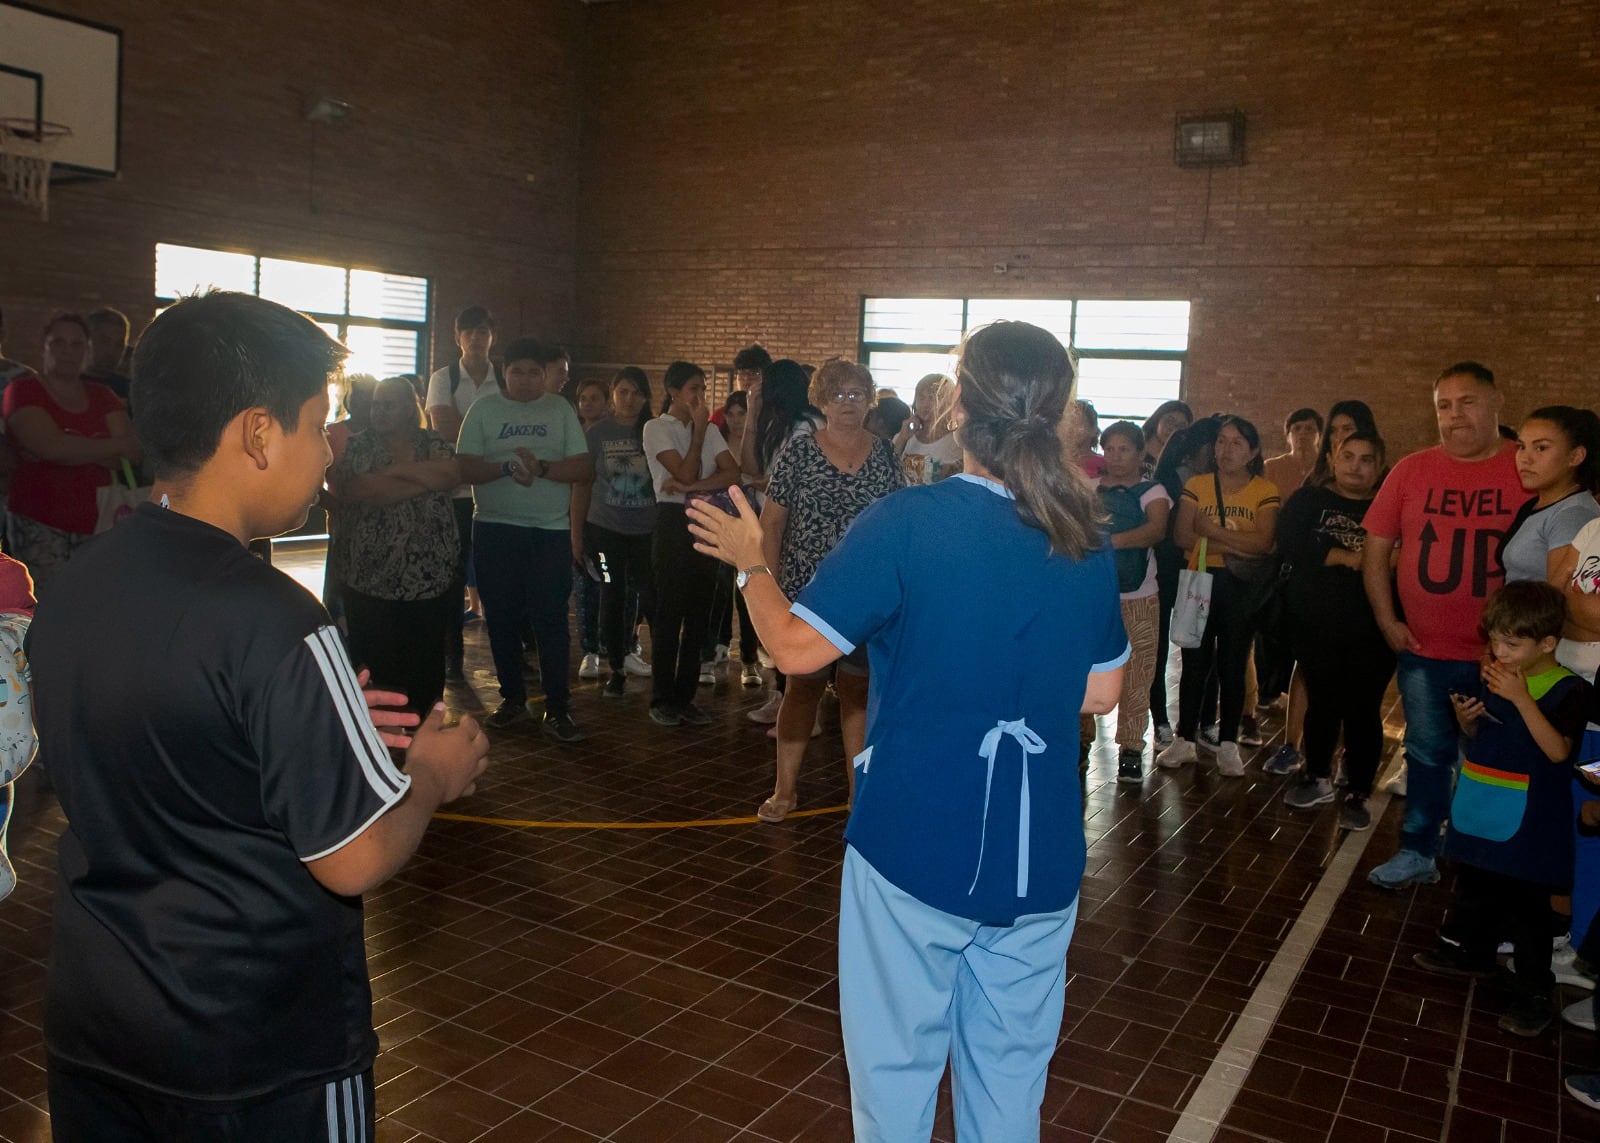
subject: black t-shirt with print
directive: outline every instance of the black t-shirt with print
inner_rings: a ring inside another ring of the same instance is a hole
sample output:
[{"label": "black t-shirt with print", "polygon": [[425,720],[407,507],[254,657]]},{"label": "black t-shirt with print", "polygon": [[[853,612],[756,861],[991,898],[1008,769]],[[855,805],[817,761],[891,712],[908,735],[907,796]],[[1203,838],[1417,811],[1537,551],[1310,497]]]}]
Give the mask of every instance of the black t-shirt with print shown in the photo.
[{"label": "black t-shirt with print", "polygon": [[359,898],[340,898],[316,882],[304,863],[338,850],[404,794],[410,780],[396,771],[368,716],[343,648],[321,605],[295,582],[250,555],[233,537],[199,520],[148,504],[76,553],[39,607],[28,641],[41,752],[69,824],[60,841],[51,965],[44,1017],[46,1047],[58,1063],[192,1099],[244,1100],[323,1081],[368,1067],[376,1054]]}]

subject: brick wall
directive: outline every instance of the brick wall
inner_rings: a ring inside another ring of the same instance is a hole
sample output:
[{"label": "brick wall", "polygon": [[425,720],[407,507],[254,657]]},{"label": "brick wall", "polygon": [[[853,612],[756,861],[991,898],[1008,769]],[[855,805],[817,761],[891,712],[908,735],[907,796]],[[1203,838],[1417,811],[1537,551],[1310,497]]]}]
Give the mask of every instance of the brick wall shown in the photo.
[{"label": "brick wall", "polygon": [[[1510,416],[1549,400],[1595,402],[1600,307],[1600,3],[1351,0],[1348,4],[1286,4],[1278,0],[1072,0],[773,0],[598,5],[588,14],[579,233],[577,354],[602,361],[726,360],[751,337],[802,359],[856,350],[861,295],[1180,297],[1194,302],[1188,395],[1200,410],[1237,409],[1268,426],[1293,406],[1361,395],[1397,445],[1429,439],[1428,384],[1444,363],[1481,357],[1505,379]],[[1247,112],[1249,165],[1212,171],[1177,169],[1171,155],[1175,112],[1235,107]]]},{"label": "brick wall", "polygon": [[[1545,400],[1593,401],[1600,322],[1600,0],[1289,4],[1273,0],[985,0],[634,0],[587,7],[571,0],[477,6],[288,0],[248,10],[156,0],[52,0],[61,10],[124,28],[124,171],[119,181],[58,188],[49,225],[0,204],[0,294],[13,355],[31,357],[48,309],[116,304],[140,321],[149,314],[154,243],[213,245],[425,275],[435,282],[435,364],[449,359],[449,317],[470,300],[495,308],[504,335],[526,332],[569,338],[579,362],[661,365],[677,356],[723,365],[750,338],[805,359],[855,350],[862,294],[1183,297],[1194,302],[1188,395],[1200,409],[1233,408],[1271,424],[1290,406],[1363,395],[1402,446],[1428,438],[1427,383],[1445,361],[1479,356],[1506,379],[1513,415]],[[1210,173],[1174,167],[1170,140],[1176,111],[1239,106],[1249,117],[1249,165]],[[306,97],[325,91],[356,105],[348,128],[312,128],[299,115]]]},{"label": "brick wall", "polygon": [[[576,0],[473,6],[441,0],[410,0],[402,5],[350,0],[335,5],[289,0],[254,6],[189,4],[171,0],[49,0],[60,11],[123,29],[122,175],[116,181],[57,187],[48,224],[8,203],[0,204],[0,304],[6,315],[8,354],[35,360],[43,318],[51,309],[116,305],[141,325],[152,313],[154,245],[159,242],[221,247],[426,276],[434,281],[435,365],[454,356],[449,323],[462,305],[483,301],[497,313],[502,334],[563,332],[571,325],[578,113],[576,88],[583,8]],[[301,115],[308,99],[323,93],[347,99],[355,108],[345,127],[312,127]]]}]

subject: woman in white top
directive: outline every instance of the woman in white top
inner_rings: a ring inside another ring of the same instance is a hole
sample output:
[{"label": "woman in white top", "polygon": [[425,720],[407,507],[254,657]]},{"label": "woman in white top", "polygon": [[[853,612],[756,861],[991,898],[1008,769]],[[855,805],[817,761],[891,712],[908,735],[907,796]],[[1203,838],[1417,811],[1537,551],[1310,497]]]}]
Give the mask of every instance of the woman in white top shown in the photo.
[{"label": "woman in white top", "polygon": [[908,485],[931,484],[962,471],[962,451],[951,430],[949,414],[954,392],[954,381],[942,374],[935,373],[924,376],[915,386],[912,413],[894,439],[894,446],[901,460]]},{"label": "woman in white top", "polygon": [[[1548,406],[1532,412],[1519,429],[1517,463],[1520,481],[1533,498],[1521,509],[1502,542],[1501,555],[1507,582],[1520,579],[1544,579],[1567,593],[1567,618],[1556,654],[1560,663],[1592,682],[1600,662],[1600,610],[1594,607],[1595,566],[1581,568],[1580,536],[1595,534],[1590,526],[1600,515],[1594,494],[1600,486],[1600,419],[1591,410],[1567,406]],[[1582,586],[1585,577],[1590,582],[1587,595]]]},{"label": "woman in white top", "polygon": [[644,427],[643,444],[654,487],[657,510],[653,547],[656,611],[652,618],[652,703],[649,716],[660,725],[704,724],[710,719],[692,703],[699,676],[700,650],[709,620],[716,565],[713,559],[695,551],[687,527],[684,505],[689,494],[723,491],[738,480],[739,467],[718,429],[709,423],[704,371],[690,362],[674,361],[663,378],[668,397],[667,409]]}]

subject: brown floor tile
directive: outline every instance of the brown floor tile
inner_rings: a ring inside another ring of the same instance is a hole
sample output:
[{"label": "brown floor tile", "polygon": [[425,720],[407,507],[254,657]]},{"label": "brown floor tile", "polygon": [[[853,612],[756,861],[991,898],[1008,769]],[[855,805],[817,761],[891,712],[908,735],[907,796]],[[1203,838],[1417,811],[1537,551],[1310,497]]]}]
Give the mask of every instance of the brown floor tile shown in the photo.
[{"label": "brown floor tile", "polygon": [[[376,1066],[381,1140],[530,1140],[831,1142],[852,1136],[834,977],[841,815],[783,823],[679,830],[549,830],[437,821],[410,866],[367,898],[368,949],[382,1053]],[[1138,791],[1116,787],[1114,750],[1099,741],[1084,804],[1089,860],[1068,971],[1061,1045],[1047,1079],[1041,1138],[1049,1143],[1163,1140],[1199,1084],[1341,840],[1330,815],[1296,814],[1281,805],[1282,781],[1251,772],[1234,784],[1204,772],[1153,773]],[[1234,1143],[1437,1139],[1447,1109],[1454,1141],[1600,1138],[1600,1118],[1561,1094],[1560,1079],[1571,1067],[1600,1067],[1600,1045],[1559,1028],[1537,1042],[1512,1041],[1494,1026],[1504,995],[1495,985],[1469,990],[1414,969],[1410,954],[1431,942],[1448,898],[1446,886],[1388,895],[1366,886],[1365,871],[1391,853],[1403,802],[1382,819],[1217,1139]],[[492,766],[462,813],[546,821],[653,821],[748,815],[771,788],[771,742],[742,715],[766,696],[722,681],[699,696],[716,721],[700,733],[667,733],[646,720],[647,688],[633,683],[623,703],[603,702],[589,683],[574,689],[574,711],[590,740],[563,748],[524,726],[496,735]],[[11,849],[23,879],[0,915],[0,1139],[23,1143],[48,1140],[39,1027],[59,812],[46,792],[23,781]],[[838,805],[845,789],[831,713],[828,732],[811,748],[802,780],[803,807]],[[481,627],[469,630],[469,675],[494,699]],[[954,1139],[947,1083],[939,1098],[935,1140]],[[454,686],[449,701],[478,710],[479,698]]]}]

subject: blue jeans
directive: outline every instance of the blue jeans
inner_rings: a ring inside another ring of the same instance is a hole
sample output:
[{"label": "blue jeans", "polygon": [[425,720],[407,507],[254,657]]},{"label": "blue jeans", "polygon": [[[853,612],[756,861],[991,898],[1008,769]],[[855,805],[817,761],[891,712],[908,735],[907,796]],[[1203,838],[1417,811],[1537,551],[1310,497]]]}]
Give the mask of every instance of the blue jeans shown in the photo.
[{"label": "blue jeans", "polygon": [[1401,828],[1400,847],[1433,858],[1439,849],[1441,828],[1448,814],[1453,784],[1460,757],[1461,735],[1450,696],[1451,692],[1478,693],[1481,665],[1475,660],[1464,661],[1431,659],[1407,651],[1399,654],[1397,680],[1406,724],[1403,746],[1408,769],[1405,819]]},{"label": "blue jeans", "polygon": [[479,521],[473,524],[473,559],[501,696],[505,702],[520,704],[526,699],[523,665],[522,629],[529,622],[537,642],[542,682],[548,711],[563,712],[568,709],[570,693],[568,602],[571,592],[571,543],[568,529],[545,529]]}]

